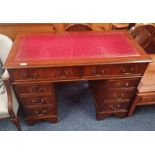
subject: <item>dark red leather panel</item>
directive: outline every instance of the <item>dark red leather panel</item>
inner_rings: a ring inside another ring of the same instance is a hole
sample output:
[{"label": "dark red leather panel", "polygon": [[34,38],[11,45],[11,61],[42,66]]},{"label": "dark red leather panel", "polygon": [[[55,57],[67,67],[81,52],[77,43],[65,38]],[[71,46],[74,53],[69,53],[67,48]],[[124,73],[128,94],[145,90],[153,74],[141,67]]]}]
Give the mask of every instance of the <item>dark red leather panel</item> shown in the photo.
[{"label": "dark red leather panel", "polygon": [[108,32],[104,33],[100,32],[96,32],[90,33],[91,32],[81,33],[74,33],[50,34],[36,34],[26,35],[20,36],[20,42],[17,49],[17,54],[15,58],[15,61],[30,60],[48,60],[63,59],[67,59],[98,58],[109,58],[122,57],[135,56],[139,56],[139,54],[135,47],[131,44],[131,41],[127,38],[123,32],[118,32],[114,31],[116,32]]}]

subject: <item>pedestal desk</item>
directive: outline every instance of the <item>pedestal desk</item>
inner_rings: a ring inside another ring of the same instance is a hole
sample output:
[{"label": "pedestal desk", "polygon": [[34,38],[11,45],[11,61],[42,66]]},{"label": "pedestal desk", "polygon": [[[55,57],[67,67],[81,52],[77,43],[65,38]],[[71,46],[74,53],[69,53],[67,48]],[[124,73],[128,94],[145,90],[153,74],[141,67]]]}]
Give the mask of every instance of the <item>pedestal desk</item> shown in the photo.
[{"label": "pedestal desk", "polygon": [[14,44],[6,61],[5,66],[10,75],[10,83],[14,89],[24,111],[26,121],[29,125],[42,120],[46,120],[50,122],[57,122],[58,117],[55,87],[55,83],[69,81],[74,81],[85,80],[89,82],[95,101],[97,119],[102,119],[107,116],[114,115],[120,117],[126,116],[135,93],[135,90],[148,64],[151,60],[141,47],[131,38],[127,31],[106,31],[104,32],[76,32],[54,33],[29,33],[17,35]]}]

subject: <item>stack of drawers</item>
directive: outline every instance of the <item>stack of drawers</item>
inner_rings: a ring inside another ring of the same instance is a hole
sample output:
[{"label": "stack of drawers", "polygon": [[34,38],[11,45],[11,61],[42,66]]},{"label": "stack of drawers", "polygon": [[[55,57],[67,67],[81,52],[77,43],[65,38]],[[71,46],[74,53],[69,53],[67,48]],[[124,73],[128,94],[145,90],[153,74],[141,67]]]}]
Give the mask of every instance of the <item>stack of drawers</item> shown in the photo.
[{"label": "stack of drawers", "polygon": [[57,107],[55,101],[55,93],[53,84],[49,83],[44,83],[44,82],[42,83],[18,84],[14,85],[14,87],[18,95],[19,100],[21,101],[25,116],[26,121],[29,125],[33,125],[36,122],[42,120],[46,120],[50,122],[56,122],[57,120]]},{"label": "stack of drawers", "polygon": [[118,79],[106,80],[94,81],[90,82],[93,92],[96,103],[96,109],[97,119],[102,119],[105,117],[112,115],[119,117],[125,117],[127,114],[132,100],[135,92],[135,90],[139,82],[139,79],[141,78],[127,78],[125,79]]},{"label": "stack of drawers", "polygon": [[131,106],[131,104],[135,95],[136,89],[142,76],[144,72],[146,67],[146,63],[141,64],[135,63],[137,64],[131,64],[111,65],[114,67],[110,68],[108,67],[109,69],[108,76],[102,80],[95,80],[90,82],[90,86],[92,90],[94,96],[96,108],[96,116],[98,120],[99,120],[112,115],[119,117],[125,117],[127,114]]}]

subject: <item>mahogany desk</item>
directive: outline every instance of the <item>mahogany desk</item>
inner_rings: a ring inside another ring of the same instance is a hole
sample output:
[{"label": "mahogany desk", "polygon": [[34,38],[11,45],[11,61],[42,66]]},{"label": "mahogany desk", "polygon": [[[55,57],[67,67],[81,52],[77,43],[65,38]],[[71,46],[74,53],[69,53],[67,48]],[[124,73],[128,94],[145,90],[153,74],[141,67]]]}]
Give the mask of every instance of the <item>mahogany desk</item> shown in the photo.
[{"label": "mahogany desk", "polygon": [[56,122],[58,117],[57,110],[57,104],[55,94],[55,83],[59,82],[84,80],[88,80],[92,89],[96,103],[96,115],[98,120],[108,116],[113,115],[120,117],[124,117],[127,114],[137,86],[150,60],[148,56],[144,51],[129,35],[126,31],[106,31],[104,32],[69,32],[53,34],[54,33],[39,33],[19,34],[16,38],[14,44],[6,61],[5,66],[8,70],[10,75],[10,81],[23,108],[26,120],[29,125],[42,120],[46,120],[50,122]]}]

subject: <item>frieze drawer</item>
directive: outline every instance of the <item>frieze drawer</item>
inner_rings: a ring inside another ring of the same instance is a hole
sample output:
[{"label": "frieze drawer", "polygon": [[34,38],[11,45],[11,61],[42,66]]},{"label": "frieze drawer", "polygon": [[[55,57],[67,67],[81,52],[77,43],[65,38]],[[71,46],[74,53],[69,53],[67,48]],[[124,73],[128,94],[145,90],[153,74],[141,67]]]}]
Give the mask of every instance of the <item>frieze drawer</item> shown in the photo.
[{"label": "frieze drawer", "polygon": [[132,75],[137,76],[142,76],[145,70],[146,66],[146,64],[142,64],[138,63],[140,64],[124,64],[108,65],[101,65],[91,66],[87,66],[83,67],[82,73],[82,77],[87,78],[93,77],[100,78],[110,76],[134,76]]},{"label": "frieze drawer", "polygon": [[15,81],[19,81],[23,80],[26,81],[30,81],[47,80],[61,80],[74,79],[78,79],[79,77],[79,68],[77,67],[60,67],[56,68],[37,68],[25,69],[27,68],[23,69],[18,69],[20,70],[16,69],[10,70],[10,74],[11,74],[13,80]]}]

